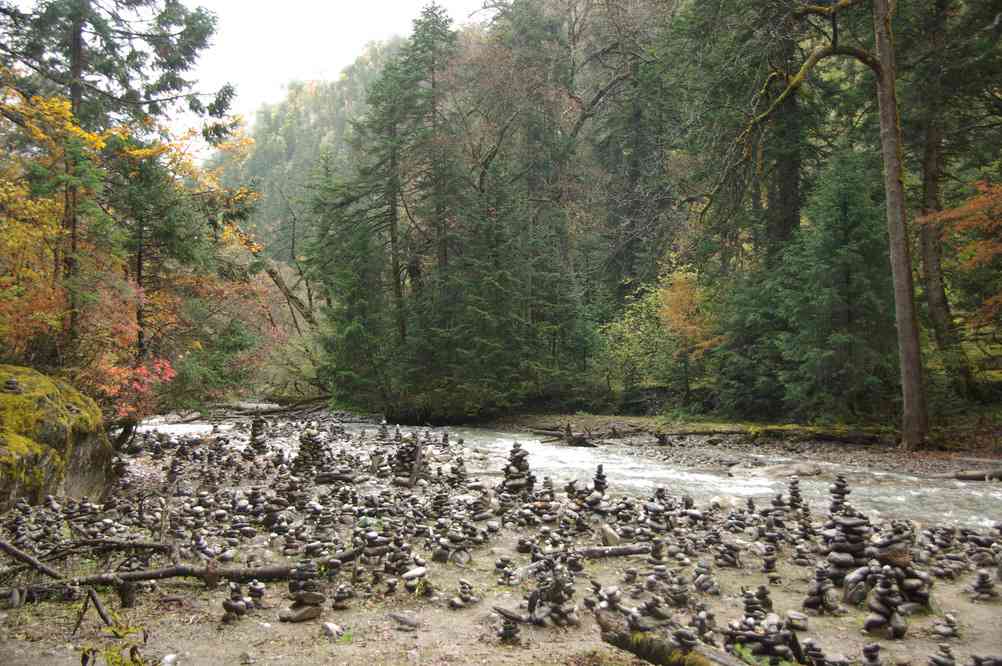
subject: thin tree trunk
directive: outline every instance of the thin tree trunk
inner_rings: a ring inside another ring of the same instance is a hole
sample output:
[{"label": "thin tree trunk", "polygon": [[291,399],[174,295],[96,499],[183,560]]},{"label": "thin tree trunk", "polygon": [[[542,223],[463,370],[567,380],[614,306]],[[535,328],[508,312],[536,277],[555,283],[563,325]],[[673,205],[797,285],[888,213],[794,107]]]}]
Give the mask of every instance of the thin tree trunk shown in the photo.
[{"label": "thin tree trunk", "polygon": [[[65,333],[67,341],[72,347],[78,337],[79,315],[79,300],[77,278],[79,270],[78,260],[79,228],[78,197],[80,192],[74,181],[75,175],[75,167],[71,156],[67,154],[65,166],[67,181],[64,197],[64,230],[69,238],[69,249],[64,254],[64,284],[67,291],[69,309]],[[82,79],[84,54],[83,29],[85,17],[89,10],[89,0],[80,0],[71,28],[70,40],[70,101],[74,122],[80,123],[79,117],[82,105],[83,89]]]},{"label": "thin tree trunk", "polygon": [[[926,223],[919,228],[923,284],[935,341],[943,360],[945,368],[957,393],[968,398],[977,397],[978,390],[969,361],[962,347],[945,289],[941,263],[942,245],[940,224]],[[923,100],[927,106],[922,173],[923,194],[922,213],[927,215],[942,210],[940,185],[943,169],[942,145],[944,133],[942,115],[943,95],[941,79],[935,78],[925,85]],[[928,30],[932,52],[937,60],[942,57],[945,46],[945,25],[948,0],[936,0],[932,8]]]},{"label": "thin tree trunk", "polygon": [[890,258],[892,271],[902,391],[902,445],[907,449],[915,449],[923,446],[928,428],[928,423],[919,332],[915,308],[911,259],[906,226],[902,168],[902,147],[895,87],[896,67],[891,24],[892,16],[889,0],[873,0],[873,16],[876,39],[876,55],[880,65],[877,84],[883,169],[886,195]]},{"label": "thin tree trunk", "polygon": [[390,172],[385,204],[388,208],[391,255],[392,285],[396,320],[398,330],[399,342],[403,343],[406,339],[407,334],[403,303],[402,272],[401,268],[399,238],[399,212],[398,208],[399,190],[399,182],[397,144],[397,129],[396,124],[391,124],[389,131],[392,144],[389,165]]},{"label": "thin tree trunk", "polygon": [[147,353],[145,335],[145,295],[143,291],[144,247],[144,226],[141,220],[137,220],[137,241],[136,264],[136,283],[138,292],[136,307],[137,333],[137,361],[141,363],[145,358]]}]

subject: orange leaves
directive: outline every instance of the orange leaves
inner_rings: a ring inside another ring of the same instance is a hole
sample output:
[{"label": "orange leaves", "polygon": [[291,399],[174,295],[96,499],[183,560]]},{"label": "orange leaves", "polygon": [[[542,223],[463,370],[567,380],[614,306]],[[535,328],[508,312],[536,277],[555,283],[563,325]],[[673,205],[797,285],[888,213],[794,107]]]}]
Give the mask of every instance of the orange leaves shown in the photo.
[{"label": "orange leaves", "polygon": [[[959,206],[921,217],[916,221],[920,224],[932,224],[941,225],[944,238],[955,245],[960,259],[959,268],[963,271],[971,271],[988,267],[1002,256],[1002,183],[991,184],[986,181],[975,183],[977,193]],[[1002,309],[1002,291],[986,298],[979,311],[975,323],[984,323],[998,316]]]},{"label": "orange leaves", "polygon": [[156,411],[157,389],[174,379],[176,372],[168,360],[160,358],[153,359],[141,365],[133,366],[117,365],[113,355],[109,354],[101,357],[88,371],[75,378],[76,384],[103,404],[115,404],[115,415],[119,418],[140,418]]},{"label": "orange leaves", "polygon": [[965,257],[962,266],[968,269],[986,265],[1002,254],[1002,183],[992,185],[984,181],[974,183],[978,193],[959,206],[919,218],[918,223],[944,224],[944,234],[956,239],[971,234],[975,235],[962,245],[962,253]]}]

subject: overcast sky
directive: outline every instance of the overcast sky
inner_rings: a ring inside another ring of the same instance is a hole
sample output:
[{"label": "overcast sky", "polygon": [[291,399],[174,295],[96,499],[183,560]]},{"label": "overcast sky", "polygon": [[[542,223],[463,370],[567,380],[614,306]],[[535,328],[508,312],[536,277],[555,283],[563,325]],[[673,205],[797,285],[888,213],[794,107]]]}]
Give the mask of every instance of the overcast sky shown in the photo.
[{"label": "overcast sky", "polygon": [[[199,89],[208,92],[227,82],[236,86],[237,94],[232,110],[252,122],[254,111],[262,104],[280,101],[284,96],[284,85],[293,80],[333,79],[360,54],[368,42],[385,40],[395,35],[409,36],[413,20],[428,0],[185,0],[189,6],[203,6],[217,14],[218,24],[212,47],[203,54],[196,75],[200,82]],[[457,26],[468,22],[472,14],[482,7],[482,0],[438,0],[448,11]]]}]

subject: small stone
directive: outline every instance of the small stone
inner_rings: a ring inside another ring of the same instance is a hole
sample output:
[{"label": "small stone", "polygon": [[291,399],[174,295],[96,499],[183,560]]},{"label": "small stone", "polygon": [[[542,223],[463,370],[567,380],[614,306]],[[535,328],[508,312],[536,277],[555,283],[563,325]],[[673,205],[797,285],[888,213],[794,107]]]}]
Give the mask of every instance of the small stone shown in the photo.
[{"label": "small stone", "polygon": [[294,623],[306,621],[318,618],[321,613],[321,607],[305,605],[298,608],[285,610],[281,611],[279,615],[280,622],[290,622]]},{"label": "small stone", "polygon": [[323,624],[322,627],[323,634],[327,637],[333,640],[339,639],[344,633],[344,628],[340,625],[328,622]]},{"label": "small stone", "polygon": [[303,591],[295,593],[294,597],[296,602],[300,604],[311,606],[321,606],[326,602],[327,596],[321,593],[310,591]]},{"label": "small stone", "polygon": [[808,631],[808,616],[799,612],[790,610],[786,615],[788,623],[791,629],[802,631]]},{"label": "small stone", "polygon": [[408,571],[402,575],[402,579],[406,581],[423,577],[427,574],[427,567],[417,567]]}]

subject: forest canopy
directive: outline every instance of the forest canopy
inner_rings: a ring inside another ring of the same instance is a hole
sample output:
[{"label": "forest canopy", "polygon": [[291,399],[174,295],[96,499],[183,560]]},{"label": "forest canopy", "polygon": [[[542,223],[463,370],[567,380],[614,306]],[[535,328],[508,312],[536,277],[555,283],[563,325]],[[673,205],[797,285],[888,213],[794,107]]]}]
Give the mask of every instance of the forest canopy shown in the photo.
[{"label": "forest canopy", "polygon": [[[921,445],[930,422],[998,401],[1002,369],[1002,252],[999,247],[1002,48],[996,3],[937,0],[927,3],[688,0],[492,0],[464,26],[432,2],[415,17],[411,35],[369,46],[336,80],[291,82],[285,100],[260,108],[246,131],[226,115],[233,88],[200,97],[187,76],[216,27],[211,13],[160,0],[102,5],[74,0],[45,0],[28,8],[0,1],[2,72],[0,186],[0,334],[3,360],[63,371],[110,405],[138,384],[142,404],[114,407],[124,416],[189,405],[240,393],[287,399],[329,395],[337,405],[412,423],[465,422],[528,409],[646,412],[809,422],[900,424],[907,445]],[[183,110],[202,118],[201,136],[172,136],[170,119]],[[197,139],[219,145],[205,164],[191,159],[185,143]],[[155,20],[156,32],[139,34],[136,20]]]}]

